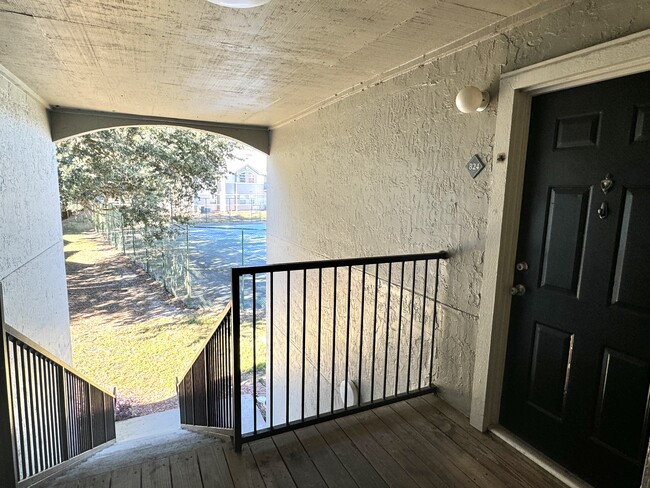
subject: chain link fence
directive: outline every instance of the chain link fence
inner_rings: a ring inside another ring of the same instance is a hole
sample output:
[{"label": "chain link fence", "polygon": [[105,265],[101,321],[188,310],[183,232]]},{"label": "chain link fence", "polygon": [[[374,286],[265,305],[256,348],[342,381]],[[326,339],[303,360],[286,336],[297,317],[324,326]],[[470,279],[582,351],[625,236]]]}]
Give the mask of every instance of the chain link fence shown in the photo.
[{"label": "chain link fence", "polygon": [[174,237],[166,237],[161,240],[146,241],[142,228],[125,226],[119,209],[108,206],[94,212],[92,218],[96,231],[104,235],[109,243],[129,258],[165,287],[167,291],[180,298],[190,307],[223,307],[230,299],[230,271],[233,266],[266,264],[266,230],[264,222],[222,223],[206,223],[183,226]]}]

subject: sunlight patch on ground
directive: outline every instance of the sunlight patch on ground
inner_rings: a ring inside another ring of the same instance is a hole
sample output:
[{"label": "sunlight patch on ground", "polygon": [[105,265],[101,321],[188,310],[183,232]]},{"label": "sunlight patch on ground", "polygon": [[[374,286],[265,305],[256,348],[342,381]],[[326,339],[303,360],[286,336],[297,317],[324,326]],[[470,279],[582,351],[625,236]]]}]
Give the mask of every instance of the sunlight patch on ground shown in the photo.
[{"label": "sunlight patch on ground", "polygon": [[73,355],[75,359],[75,367],[101,384],[111,387],[118,386],[119,398],[125,398],[140,404],[153,404],[176,396],[175,378],[185,373],[190,366],[202,343],[215,327],[215,314],[192,314],[188,316],[164,317],[135,322],[128,326],[119,326],[106,324],[102,327],[92,325],[78,324],[72,329]]}]

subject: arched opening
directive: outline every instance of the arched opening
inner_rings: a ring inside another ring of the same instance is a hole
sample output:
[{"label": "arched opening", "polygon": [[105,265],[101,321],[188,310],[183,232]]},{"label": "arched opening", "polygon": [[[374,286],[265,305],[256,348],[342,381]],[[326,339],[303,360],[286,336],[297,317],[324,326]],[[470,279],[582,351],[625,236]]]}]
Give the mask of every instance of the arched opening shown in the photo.
[{"label": "arched opening", "polygon": [[[117,386],[117,413],[121,418],[154,414],[163,423],[154,429],[157,434],[179,426],[178,415],[164,413],[176,406],[175,378],[184,373],[204,340],[214,327],[214,318],[230,299],[230,269],[234,266],[264,264],[266,257],[266,156],[257,149],[229,141],[232,150],[219,153],[224,157],[218,184],[205,186],[192,194],[182,207],[177,202],[173,211],[185,213],[174,224],[173,232],[150,233],[136,217],[153,205],[136,187],[151,185],[157,198],[162,191],[146,172],[148,165],[160,166],[166,152],[154,146],[155,139],[136,140],[136,127],[97,130],[87,133],[86,140],[99,146],[84,153],[71,138],[59,143],[59,156],[71,165],[66,169],[74,179],[74,173],[92,172],[92,178],[87,179],[81,174],[77,194],[85,184],[97,184],[100,170],[108,171],[106,180],[112,185],[124,184],[124,195],[114,189],[98,201],[96,188],[88,187],[87,206],[80,205],[91,218],[84,220],[84,216],[69,219],[63,224],[68,277],[74,362],[76,367],[106,386]],[[165,178],[163,187],[198,175],[184,172],[191,161],[190,148],[179,147],[180,142],[161,137],[162,142],[183,154],[183,159],[159,170]],[[111,138],[97,137],[117,132],[128,134],[114,140],[120,144],[134,143],[137,147],[127,150],[124,163],[104,153]],[[135,422],[145,426],[138,429],[118,429],[118,442],[122,431],[128,436],[140,436],[148,423]],[[153,162],[144,152],[145,148],[161,152]],[[105,160],[93,166],[90,157],[100,154]],[[173,127],[168,132],[197,132],[193,129]],[[203,131],[199,144],[214,136]],[[141,208],[125,208],[137,198]],[[63,194],[70,182],[66,181],[60,185]],[[153,132],[166,129],[155,127]]]},{"label": "arched opening", "polygon": [[270,139],[268,127],[260,126],[201,121],[149,116],[78,110],[56,107],[48,110],[48,117],[53,142],[60,142],[73,137],[101,130],[114,128],[144,126],[158,126],[177,127],[200,130],[227,137],[243,143],[264,153],[270,154]]}]

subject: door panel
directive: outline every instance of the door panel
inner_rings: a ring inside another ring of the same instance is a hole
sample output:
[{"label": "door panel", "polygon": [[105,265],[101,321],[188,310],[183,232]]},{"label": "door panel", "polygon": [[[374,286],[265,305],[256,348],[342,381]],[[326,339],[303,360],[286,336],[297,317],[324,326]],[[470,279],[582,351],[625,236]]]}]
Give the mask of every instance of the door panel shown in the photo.
[{"label": "door panel", "polygon": [[624,198],[623,211],[616,263],[612,301],[613,304],[650,311],[650,295],[645,286],[637,286],[637,284],[642,283],[650,277],[650,257],[647,252],[650,248],[650,235],[647,218],[650,214],[650,188],[630,188],[624,190]]},{"label": "door panel", "polygon": [[632,139],[633,142],[641,142],[650,140],[650,105],[636,106],[635,108],[634,127]]},{"label": "door panel", "polygon": [[524,285],[527,291],[523,296],[513,297],[500,422],[509,429],[596,486],[639,487],[643,457],[647,449],[650,388],[650,260],[650,74],[646,73],[533,98],[517,258],[528,263],[528,271],[516,272],[515,281]]},{"label": "door panel", "polygon": [[650,374],[650,363],[638,359],[608,348],[604,353],[599,392],[597,412],[594,425],[594,438],[601,442],[610,449],[638,464],[642,464],[645,458],[644,441],[642,436],[647,418],[647,412],[650,407],[647,387]]},{"label": "door panel", "polygon": [[563,418],[570,373],[571,357],[574,335],[539,323],[537,323],[532,357],[530,387],[528,399],[529,403],[556,420],[561,422]]},{"label": "door panel", "polygon": [[556,149],[573,148],[598,145],[598,138],[600,131],[600,125],[601,113],[595,113],[593,114],[587,114],[568,117],[557,120],[557,124]]},{"label": "door panel", "polygon": [[589,195],[589,188],[551,188],[548,209],[548,219],[543,257],[541,286],[554,288],[561,291],[575,295],[577,290],[583,247]]}]

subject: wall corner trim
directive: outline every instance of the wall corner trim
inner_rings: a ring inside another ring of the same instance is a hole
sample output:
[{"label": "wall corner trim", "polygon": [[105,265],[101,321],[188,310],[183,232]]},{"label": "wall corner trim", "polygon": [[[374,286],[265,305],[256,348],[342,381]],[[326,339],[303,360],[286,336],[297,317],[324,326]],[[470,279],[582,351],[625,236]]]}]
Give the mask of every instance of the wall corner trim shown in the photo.
[{"label": "wall corner trim", "polygon": [[28,85],[10,71],[4,66],[0,63],[0,75],[19,88],[34,100],[45,108],[49,108],[49,103],[28,86]]}]

